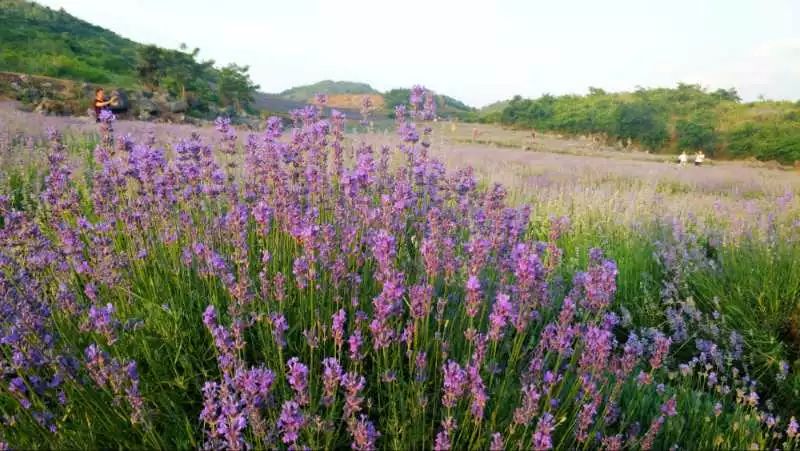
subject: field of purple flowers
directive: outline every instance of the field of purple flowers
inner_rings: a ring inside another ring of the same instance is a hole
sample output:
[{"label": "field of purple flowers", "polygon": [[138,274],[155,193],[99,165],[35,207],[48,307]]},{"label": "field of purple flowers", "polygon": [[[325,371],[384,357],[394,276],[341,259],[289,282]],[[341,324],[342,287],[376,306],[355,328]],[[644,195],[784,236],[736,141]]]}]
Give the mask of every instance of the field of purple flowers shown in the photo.
[{"label": "field of purple flowers", "polygon": [[270,118],[261,132],[243,133],[221,117],[214,130],[117,122],[109,113],[96,125],[0,110],[0,450],[45,448],[266,449],[794,449],[798,446],[800,399],[800,209],[790,182],[744,180],[706,186],[659,172],[642,182],[626,170],[600,172],[594,163],[584,173],[569,164],[537,174],[535,163],[493,167],[497,159],[481,156],[476,170],[462,166],[456,150],[435,145],[428,94],[418,88],[406,107],[398,107],[395,138],[345,133],[349,119],[320,105],[294,112],[292,125]]}]

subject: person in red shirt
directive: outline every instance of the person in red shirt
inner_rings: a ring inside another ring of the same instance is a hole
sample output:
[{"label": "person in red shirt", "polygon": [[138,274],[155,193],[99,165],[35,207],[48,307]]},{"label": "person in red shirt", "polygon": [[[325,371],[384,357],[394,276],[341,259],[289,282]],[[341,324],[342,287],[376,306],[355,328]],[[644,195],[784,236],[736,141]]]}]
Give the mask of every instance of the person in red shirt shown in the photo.
[{"label": "person in red shirt", "polygon": [[95,113],[96,121],[98,122],[100,121],[99,117],[102,110],[113,102],[114,98],[106,101],[103,88],[97,88],[95,94],[95,98],[93,104]]}]

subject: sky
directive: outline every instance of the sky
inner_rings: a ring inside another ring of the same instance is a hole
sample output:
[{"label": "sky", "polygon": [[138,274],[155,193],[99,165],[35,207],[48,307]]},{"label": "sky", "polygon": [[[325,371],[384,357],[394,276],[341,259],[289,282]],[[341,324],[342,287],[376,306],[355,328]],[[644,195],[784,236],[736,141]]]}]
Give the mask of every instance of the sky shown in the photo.
[{"label": "sky", "polygon": [[41,4],[60,9],[136,41],[175,49],[182,43],[201,49],[200,57],[224,64],[232,62],[249,65],[252,79],[266,92],[276,92],[325,79],[367,82],[379,90],[422,84],[439,93],[447,94],[476,107],[515,96],[536,97],[542,94],[586,93],[590,85],[612,91],[649,87],[675,86],[678,82],[697,83],[710,89],[735,87],[746,101],[763,96],[769,99],[800,100],[800,0],[481,0],[277,0],[36,0]]}]

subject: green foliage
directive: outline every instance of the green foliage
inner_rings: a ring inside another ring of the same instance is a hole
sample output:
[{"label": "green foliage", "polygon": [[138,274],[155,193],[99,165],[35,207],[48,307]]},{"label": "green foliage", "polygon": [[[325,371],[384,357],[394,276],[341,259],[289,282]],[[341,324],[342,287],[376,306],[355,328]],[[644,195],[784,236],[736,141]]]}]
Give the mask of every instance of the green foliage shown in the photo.
[{"label": "green foliage", "polygon": [[473,112],[474,108],[471,107],[461,101],[449,96],[445,95],[435,95],[438,108],[441,113],[460,112]]},{"label": "green foliage", "polygon": [[654,105],[643,101],[637,101],[630,103],[625,103],[621,105],[616,109],[615,120],[615,135],[620,138],[636,140],[651,149],[657,149],[664,145],[668,138],[667,125],[666,121],[663,116]]},{"label": "green foliage", "polygon": [[502,101],[494,102],[479,109],[478,113],[482,116],[490,115],[496,113],[500,113],[507,107],[511,100],[504,100]]},{"label": "green foliage", "polygon": [[164,61],[163,63],[162,49],[154,45],[147,45],[140,48],[138,52],[136,69],[140,79],[144,84],[154,88],[158,86],[159,80],[163,73]]},{"label": "green foliage", "polygon": [[236,112],[240,112],[247,108],[253,100],[253,93],[257,90],[259,86],[254,84],[251,80],[248,73],[249,66],[239,66],[235,64],[229,64],[220,70],[217,87],[221,105],[227,107],[233,107]]},{"label": "green foliage", "polygon": [[62,9],[57,11],[21,0],[0,0],[0,70],[5,71],[29,73],[96,83],[111,83],[126,85],[132,84],[136,77],[133,67],[138,44],[102,28],[74,18]]},{"label": "green foliage", "polygon": [[409,103],[410,89],[402,88],[396,88],[390,90],[383,94],[385,106],[389,112],[390,117],[394,117],[394,108],[399,105],[405,104]]},{"label": "green foliage", "polygon": [[677,144],[679,149],[684,150],[702,150],[712,156],[715,145],[718,138],[714,127],[715,119],[709,114],[705,112],[693,114],[689,119],[680,119],[676,124],[676,131],[678,138]]},{"label": "green foliage", "polygon": [[710,155],[736,157],[753,157],[763,160],[776,160],[783,163],[790,163],[800,159],[798,132],[800,125],[800,105],[787,102],[765,102],[742,104],[736,88],[718,89],[710,93],[698,85],[681,83],[675,88],[638,89],[631,93],[610,93],[598,88],[590,88],[587,95],[565,95],[557,97],[547,94],[535,99],[527,99],[517,96],[505,104],[499,114],[488,107],[469,119],[482,122],[498,122],[510,126],[577,135],[594,134],[613,141],[630,139],[644,147],[657,151],[702,150]]},{"label": "green foliage", "polygon": [[[221,104],[217,95],[210,87],[218,83],[224,70],[218,70],[213,67],[214,61],[196,61],[200,50],[196,48],[187,53],[185,44],[181,44],[181,50],[175,50],[165,49],[152,45],[143,46],[138,49],[136,69],[141,82],[151,90],[164,89],[174,97],[189,101],[196,111],[207,111],[209,104]],[[246,94],[251,98],[255,87]]]},{"label": "green foliage", "polygon": [[752,156],[762,160],[773,160],[786,163],[800,161],[800,122],[748,122],[728,133],[728,151],[735,156]]},{"label": "green foliage", "polygon": [[[745,344],[758,375],[779,373],[779,362],[784,361],[800,363],[800,290],[800,248],[794,241],[773,239],[769,246],[754,240],[745,241],[734,247],[721,247],[718,258],[723,269],[708,269],[695,273],[690,281],[691,294],[706,308],[719,310],[730,324],[734,324],[743,333]],[[793,410],[800,409],[800,391],[791,384],[800,382],[800,374],[788,380],[763,378],[762,382],[771,392],[776,394],[775,402],[790,406]]]},{"label": "green foliage", "polygon": [[720,88],[713,92],[711,95],[715,97],[719,100],[722,101],[741,102],[741,98],[735,88],[724,89]]}]

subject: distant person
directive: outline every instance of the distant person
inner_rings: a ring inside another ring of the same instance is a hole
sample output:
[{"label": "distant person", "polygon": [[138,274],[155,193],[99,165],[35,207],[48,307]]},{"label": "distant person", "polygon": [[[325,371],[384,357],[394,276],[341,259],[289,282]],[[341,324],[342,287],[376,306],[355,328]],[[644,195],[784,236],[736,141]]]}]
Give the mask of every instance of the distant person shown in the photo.
[{"label": "distant person", "polygon": [[535,130],[531,130],[531,139],[534,140],[536,139],[536,134]]},{"label": "distant person", "polygon": [[105,96],[103,88],[98,88],[95,92],[95,96],[93,104],[95,114],[96,122],[100,122],[100,115],[101,111],[109,105],[114,102],[115,98],[113,97],[109,100],[105,100]]},{"label": "distant person", "polygon": [[472,140],[473,142],[477,141],[478,135],[479,137],[479,132],[477,127],[474,127],[472,130]]},{"label": "distant person", "polygon": [[700,151],[696,153],[694,163],[695,166],[701,166],[705,160],[705,156],[703,152],[701,151]]},{"label": "distant person", "polygon": [[679,164],[682,166],[686,166],[686,165],[688,161],[688,156],[684,150],[679,156],[678,161],[679,159]]}]

